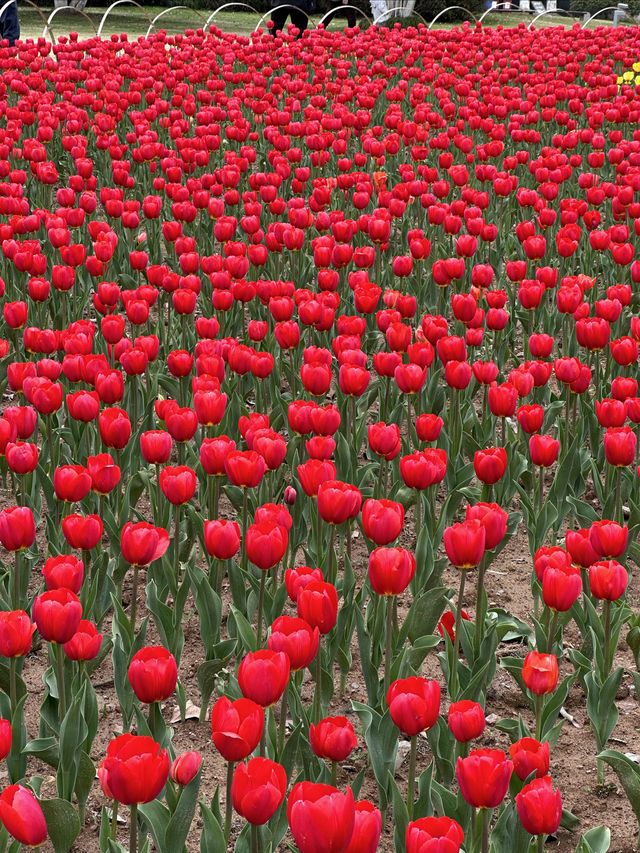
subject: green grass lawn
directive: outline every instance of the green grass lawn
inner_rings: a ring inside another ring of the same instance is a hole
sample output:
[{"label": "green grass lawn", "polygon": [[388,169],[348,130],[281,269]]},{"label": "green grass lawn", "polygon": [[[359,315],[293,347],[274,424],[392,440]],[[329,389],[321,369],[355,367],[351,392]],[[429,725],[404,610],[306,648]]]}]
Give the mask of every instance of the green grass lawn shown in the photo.
[{"label": "green grass lawn", "polygon": [[[71,32],[77,32],[82,39],[94,35],[102,25],[101,35],[107,37],[113,33],[126,32],[132,40],[146,34],[154,19],[163,11],[162,7],[143,7],[127,2],[114,7],[103,23],[104,8],[87,7],[82,13],[70,8],[57,11],[52,18],[50,26],[56,39]],[[204,26],[213,11],[201,9],[171,7],[155,22],[154,29],[165,29],[169,32],[182,32],[186,29]],[[222,30],[246,35],[252,32],[262,18],[263,23],[269,18],[243,9],[239,5],[217,12],[211,21]],[[46,21],[54,9],[41,9],[42,15],[34,8],[19,1],[19,8],[22,38],[37,38],[43,35]],[[528,24],[535,18],[533,14],[500,12],[487,15],[483,22],[485,26],[515,26],[522,21]],[[556,14],[544,16],[537,22],[537,26],[571,26],[582,19],[576,16]],[[346,23],[342,19],[334,20],[328,28],[337,30]],[[457,25],[437,22],[436,27],[450,29]],[[320,21],[321,15],[317,14],[310,19],[314,25]],[[366,20],[362,18],[362,25],[366,26]],[[598,22],[593,22],[590,27],[597,26]]]}]

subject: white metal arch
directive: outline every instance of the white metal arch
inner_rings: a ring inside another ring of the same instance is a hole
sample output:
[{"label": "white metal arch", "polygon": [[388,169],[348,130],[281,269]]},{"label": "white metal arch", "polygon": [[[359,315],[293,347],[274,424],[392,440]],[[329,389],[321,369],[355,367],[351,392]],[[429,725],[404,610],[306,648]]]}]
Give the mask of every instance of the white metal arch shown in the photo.
[{"label": "white metal arch", "polygon": [[536,21],[543,17],[547,15],[561,15],[563,14],[571,18],[571,17],[576,18],[575,14],[572,14],[566,10],[562,9],[558,9],[554,10],[545,10],[537,14],[528,26],[528,30],[534,25]]},{"label": "white metal arch", "polygon": [[97,32],[98,37],[101,37],[102,30],[108,16],[115,7],[124,3],[135,5],[139,8],[150,23],[152,23],[150,18],[143,6],[135,0],[115,0],[106,10],[100,22]]},{"label": "white metal arch", "polygon": [[54,9],[49,16],[42,34],[44,37],[47,30],[51,31],[49,26],[55,15],[62,11],[71,11],[80,14],[89,21],[90,24],[97,36],[97,29],[93,21],[89,15],[81,9],[71,6],[63,6]]},{"label": "white metal arch", "polygon": [[493,5],[486,9],[479,18],[477,21],[481,23],[486,16],[492,12],[498,9],[504,8],[508,9],[512,8],[512,2],[508,1],[509,2],[500,2]]},{"label": "white metal arch", "polygon": [[145,38],[148,38],[156,23],[160,18],[169,13],[179,10],[189,10],[199,17],[202,22],[203,20],[204,26],[208,25],[203,15],[197,10],[189,6],[181,5],[166,8],[153,18],[146,33]]},{"label": "white metal arch", "polygon": [[219,7],[213,11],[207,19],[205,26],[208,26],[215,16],[224,9],[231,7],[239,8],[240,7],[248,9],[254,13],[259,14],[257,9],[250,5],[246,3],[240,2],[228,2]]},{"label": "white metal arch", "polygon": [[608,11],[621,12],[621,14],[620,17],[627,18],[635,23],[639,23],[632,16],[625,12],[623,12],[617,7],[606,7],[599,10],[584,21],[581,27],[583,29],[592,21],[603,13]]},{"label": "white metal arch", "polygon": [[[394,12],[399,11],[405,11],[405,6],[395,6],[382,13],[375,18],[373,22],[373,26],[377,25],[380,20],[384,18],[385,20],[392,16]],[[418,12],[413,9],[407,17],[417,17],[421,19],[426,26],[429,22]]]},{"label": "white metal arch", "polygon": [[[254,29],[258,29],[262,27],[264,21],[269,20],[274,11],[281,9],[292,9],[296,11],[302,11],[300,7],[287,3],[283,3],[271,9],[261,17],[258,23]],[[311,22],[311,16],[306,13],[309,20]]]},{"label": "white metal arch", "polygon": [[443,15],[450,11],[459,10],[466,12],[474,21],[478,20],[474,14],[464,7],[456,5],[454,5],[446,8],[436,15],[429,25],[428,29],[430,30],[435,22]]},{"label": "white metal arch", "polygon": [[[336,8],[340,10],[351,9],[356,11],[360,16],[365,18],[370,25],[375,25],[375,21],[372,21],[372,19],[357,7],[351,5],[345,4]],[[323,24],[326,18],[332,15],[336,11],[335,7],[334,9],[328,10],[322,17],[316,26]]]}]

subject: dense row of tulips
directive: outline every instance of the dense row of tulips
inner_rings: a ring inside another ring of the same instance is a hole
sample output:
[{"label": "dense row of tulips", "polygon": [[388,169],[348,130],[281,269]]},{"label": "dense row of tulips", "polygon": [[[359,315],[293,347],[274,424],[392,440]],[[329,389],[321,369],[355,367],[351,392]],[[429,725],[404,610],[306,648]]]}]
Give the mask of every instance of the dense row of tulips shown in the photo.
[{"label": "dense row of tulips", "polygon": [[[575,683],[582,689],[596,744],[598,780],[611,765],[638,811],[639,769],[628,757],[606,747],[618,720],[622,632],[638,665],[640,624],[626,600],[630,563],[640,563],[638,344],[640,260],[633,260],[640,231],[640,100],[633,76],[640,51],[639,28],[581,30],[465,27],[446,33],[414,28],[237,37],[213,29],[169,37],[41,40],[0,48],[0,226],[3,318],[0,470],[8,504],[0,513],[0,541],[6,552],[0,575],[0,748],[11,782],[0,795],[1,848],[51,844],[57,853],[87,842],[86,807],[101,802],[100,851],[122,851],[117,811],[128,805],[129,850],[267,851],[293,843],[301,853],[368,853],[393,846],[408,853],[524,853],[564,827],[563,843],[583,853],[608,851],[611,832],[599,826],[572,840],[577,823],[551,779],[563,705]],[[488,567],[514,535],[529,546],[532,604],[526,623],[489,601],[485,588]],[[488,696],[498,665],[512,673],[531,709],[495,724],[506,749],[483,748]],[[188,698],[211,720],[211,756],[177,751],[162,706],[174,696],[184,718]],[[119,731],[102,754],[95,753],[100,723],[94,676],[100,667],[113,674]],[[180,679],[186,603],[199,614],[198,684]],[[42,697],[30,695],[24,678],[35,634],[49,650]],[[334,714],[353,666],[361,672],[366,698],[347,716]],[[55,767],[58,797],[43,797],[35,761]],[[395,772],[399,739],[408,741],[408,784],[400,789]],[[366,746],[366,765],[353,777],[340,768],[358,746]],[[214,753],[227,764],[226,781],[202,776]],[[26,704],[39,703],[39,731],[26,731]],[[358,800],[365,781],[378,797]],[[570,621],[577,643],[562,642]]]}]

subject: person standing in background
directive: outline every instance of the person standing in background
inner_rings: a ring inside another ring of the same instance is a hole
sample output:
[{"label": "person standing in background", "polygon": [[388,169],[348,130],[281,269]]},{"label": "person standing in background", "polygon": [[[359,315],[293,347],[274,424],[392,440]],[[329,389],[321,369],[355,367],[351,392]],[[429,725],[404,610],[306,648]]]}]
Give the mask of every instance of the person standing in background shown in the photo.
[{"label": "person standing in background", "polygon": [[300,30],[298,37],[299,39],[308,26],[308,14],[314,12],[316,7],[315,0],[271,0],[271,5],[274,10],[271,18],[273,25],[270,31],[275,38],[282,30],[288,16],[291,15],[291,22]]},{"label": "person standing in background", "polygon": [[342,17],[346,18],[347,26],[351,28],[356,27],[357,10],[349,4],[349,0],[328,0],[329,11],[323,19],[325,27],[336,17]]},{"label": "person standing in background", "polygon": [[9,46],[13,46],[20,36],[20,29],[18,15],[18,9],[16,0],[13,1],[4,11],[0,17],[0,38],[9,40]]}]

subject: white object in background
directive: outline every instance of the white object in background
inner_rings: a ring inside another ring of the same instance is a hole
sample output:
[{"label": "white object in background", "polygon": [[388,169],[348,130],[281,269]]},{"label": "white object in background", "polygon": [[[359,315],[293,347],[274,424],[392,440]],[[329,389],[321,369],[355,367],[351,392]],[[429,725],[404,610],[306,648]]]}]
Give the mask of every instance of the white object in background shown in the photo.
[{"label": "white object in background", "polygon": [[374,24],[380,24],[387,20],[389,16],[387,4],[386,0],[371,0],[371,13],[373,18]]}]

